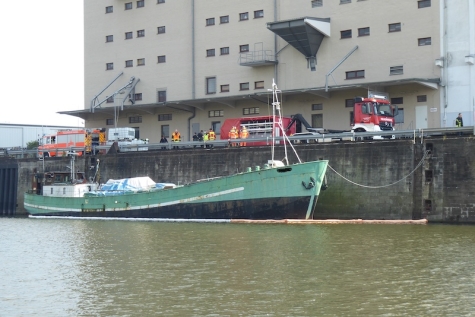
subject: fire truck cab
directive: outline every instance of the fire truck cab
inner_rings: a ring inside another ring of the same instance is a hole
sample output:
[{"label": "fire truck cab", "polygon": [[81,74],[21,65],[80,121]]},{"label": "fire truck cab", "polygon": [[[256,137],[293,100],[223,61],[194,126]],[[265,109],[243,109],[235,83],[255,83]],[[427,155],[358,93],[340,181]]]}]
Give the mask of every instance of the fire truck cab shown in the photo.
[{"label": "fire truck cab", "polygon": [[[391,105],[385,96],[374,96],[373,98],[355,97],[353,116],[354,115],[351,132],[366,132],[389,131],[395,130],[394,126],[395,124],[395,117],[398,113],[398,109],[397,105]],[[386,135],[384,136],[373,136],[372,139],[394,138],[394,135]]]}]

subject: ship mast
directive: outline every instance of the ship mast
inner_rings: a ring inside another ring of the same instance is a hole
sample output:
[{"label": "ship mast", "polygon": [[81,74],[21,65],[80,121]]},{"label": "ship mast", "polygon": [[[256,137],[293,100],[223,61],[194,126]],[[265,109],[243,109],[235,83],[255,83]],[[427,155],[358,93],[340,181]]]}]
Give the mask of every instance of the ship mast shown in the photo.
[{"label": "ship mast", "polygon": [[282,137],[284,148],[285,155],[283,160],[287,166],[290,164],[288,159],[287,148],[287,143],[290,145],[298,160],[300,164],[301,161],[295,149],[289,139],[284,128],[283,123],[282,116],[281,107],[279,99],[279,94],[281,94],[281,90],[278,89],[277,85],[273,78],[272,89],[267,90],[272,92],[273,97],[272,98],[273,124],[273,128],[274,130],[272,134],[272,162],[274,162],[275,146],[276,141],[275,140],[276,135]]}]

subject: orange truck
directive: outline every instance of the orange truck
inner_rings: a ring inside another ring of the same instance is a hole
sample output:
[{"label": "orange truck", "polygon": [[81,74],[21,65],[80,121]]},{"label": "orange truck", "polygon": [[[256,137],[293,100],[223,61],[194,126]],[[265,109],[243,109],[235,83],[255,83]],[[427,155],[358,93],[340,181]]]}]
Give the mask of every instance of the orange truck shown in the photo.
[{"label": "orange truck", "polygon": [[60,130],[55,134],[43,136],[41,144],[38,148],[38,153],[39,157],[48,157],[63,156],[74,151],[79,156],[92,153],[94,151],[94,146],[106,144],[106,131],[103,127],[98,129],[83,129],[73,130],[69,129],[65,130]]}]

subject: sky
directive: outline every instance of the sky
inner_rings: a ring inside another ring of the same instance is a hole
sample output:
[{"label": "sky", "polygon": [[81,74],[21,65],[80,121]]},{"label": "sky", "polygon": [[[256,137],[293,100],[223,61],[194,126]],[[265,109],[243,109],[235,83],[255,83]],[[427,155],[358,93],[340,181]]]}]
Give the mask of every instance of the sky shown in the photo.
[{"label": "sky", "polygon": [[51,125],[70,126],[83,126],[85,121],[76,117],[57,114],[58,111],[67,111],[84,109],[84,55],[83,0],[14,0],[12,1],[2,1],[2,7],[0,11],[0,29],[2,33],[0,56],[2,61],[0,78],[2,101],[0,105],[0,123]]}]

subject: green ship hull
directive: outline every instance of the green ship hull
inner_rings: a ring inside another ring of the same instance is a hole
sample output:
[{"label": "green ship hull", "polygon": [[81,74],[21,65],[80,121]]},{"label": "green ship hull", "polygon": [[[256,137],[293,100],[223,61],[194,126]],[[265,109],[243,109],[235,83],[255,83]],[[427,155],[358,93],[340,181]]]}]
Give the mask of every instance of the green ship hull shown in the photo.
[{"label": "green ship hull", "polygon": [[261,169],[235,175],[204,180],[170,189],[152,190],[109,196],[86,194],[82,197],[56,197],[25,193],[24,206],[30,215],[43,216],[107,217],[130,218],[192,219],[311,219],[313,215],[324,179],[328,161],[324,160],[279,167],[273,167]]}]

